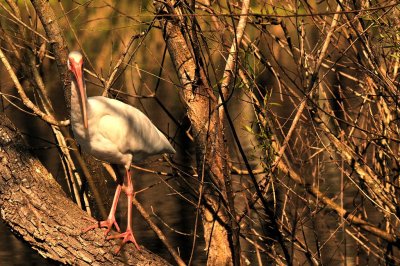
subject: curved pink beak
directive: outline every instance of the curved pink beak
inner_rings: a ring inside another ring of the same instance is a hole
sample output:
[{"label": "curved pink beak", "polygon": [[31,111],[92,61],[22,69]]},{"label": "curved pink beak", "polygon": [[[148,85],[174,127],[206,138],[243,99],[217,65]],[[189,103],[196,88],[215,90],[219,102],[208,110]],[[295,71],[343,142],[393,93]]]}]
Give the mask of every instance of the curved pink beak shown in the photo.
[{"label": "curved pink beak", "polygon": [[85,128],[87,129],[88,127],[87,111],[86,102],[86,91],[83,84],[83,78],[82,61],[78,63],[72,62],[71,63],[71,70],[73,73],[77,82],[79,93],[81,100],[81,108],[83,116],[83,123]]}]

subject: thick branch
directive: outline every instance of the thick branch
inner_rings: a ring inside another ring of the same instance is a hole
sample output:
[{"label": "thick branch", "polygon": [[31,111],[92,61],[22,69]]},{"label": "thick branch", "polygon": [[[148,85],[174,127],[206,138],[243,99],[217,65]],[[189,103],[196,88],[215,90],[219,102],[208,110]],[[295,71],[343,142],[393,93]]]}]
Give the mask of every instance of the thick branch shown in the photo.
[{"label": "thick branch", "polygon": [[67,64],[68,51],[67,44],[64,38],[62,30],[57,22],[58,19],[50,5],[49,1],[43,0],[31,0],[32,4],[33,5],[40,20],[50,41],[51,47],[54,54],[61,81],[62,82],[66,101],[69,110],[70,104],[70,96],[69,77],[68,73]]},{"label": "thick branch", "polygon": [[[197,69],[198,65],[192,55],[190,45],[186,40],[181,27],[180,22],[178,17],[168,19],[164,20],[165,32],[167,47],[183,88],[180,92],[181,96],[186,107],[188,116],[191,122],[191,128],[193,133],[196,150],[196,162],[199,175],[205,182],[203,199],[207,202],[208,207],[201,206],[205,240],[208,253],[208,265],[232,265],[232,248],[229,242],[229,237],[231,233],[225,226],[227,219],[227,212],[221,202],[226,202],[223,194],[225,191],[223,168],[226,163],[223,153],[225,150],[222,134],[222,127],[220,123],[217,109],[217,101],[207,80],[201,73],[205,73],[204,69]],[[173,7],[167,7],[170,13],[174,13]],[[208,210],[212,207],[213,211]]]},{"label": "thick branch", "polygon": [[31,154],[25,146],[22,139],[15,128],[4,114],[0,114],[0,207],[2,219],[19,235],[43,256],[61,263],[85,265],[112,265],[117,264],[121,265],[126,263],[137,265],[168,265],[167,262],[146,250],[137,251],[131,244],[125,246],[121,256],[116,256],[113,252],[120,241],[106,240],[102,230],[98,229],[82,234],[82,228],[89,226],[92,222],[91,218],[68,198],[57,183],[38,160]]}]

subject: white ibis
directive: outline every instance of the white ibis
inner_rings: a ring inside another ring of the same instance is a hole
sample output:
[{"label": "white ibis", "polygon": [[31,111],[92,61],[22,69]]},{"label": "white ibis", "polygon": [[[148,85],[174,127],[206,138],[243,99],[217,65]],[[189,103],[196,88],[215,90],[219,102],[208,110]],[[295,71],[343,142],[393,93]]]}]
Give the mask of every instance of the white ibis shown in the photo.
[{"label": "white ibis", "polygon": [[98,227],[107,227],[106,236],[114,225],[119,233],[120,229],[115,218],[115,214],[121,190],[126,193],[128,200],[127,228],[125,232],[108,238],[123,238],[121,246],[117,249],[116,253],[118,253],[124,244],[132,241],[138,250],[140,249],[134,237],[132,230],[132,206],[133,188],[130,171],[131,163],[141,160],[148,156],[165,153],[175,153],[174,149],[166,138],[141,111],[131,106],[114,99],[98,96],[87,98],[85,82],[83,76],[83,58],[80,52],[74,51],[69,54],[68,61],[68,68],[73,73],[71,85],[71,123],[74,136],[83,150],[98,159],[125,168],[125,182],[117,185],[111,209],[108,218],[84,230],[85,232]]}]

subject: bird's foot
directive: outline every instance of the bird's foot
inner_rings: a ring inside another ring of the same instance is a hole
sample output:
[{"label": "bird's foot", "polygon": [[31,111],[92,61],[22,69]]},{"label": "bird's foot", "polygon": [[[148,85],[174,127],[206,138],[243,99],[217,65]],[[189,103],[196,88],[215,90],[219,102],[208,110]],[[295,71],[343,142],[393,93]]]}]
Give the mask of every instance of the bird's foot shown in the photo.
[{"label": "bird's foot", "polygon": [[106,239],[112,239],[123,238],[122,242],[119,248],[116,249],[115,254],[118,254],[123,246],[128,242],[132,242],[135,246],[137,250],[140,250],[140,248],[136,241],[131,229],[127,229],[126,232],[119,234],[110,236]]},{"label": "bird's foot", "polygon": [[107,235],[110,231],[111,230],[113,225],[114,225],[117,231],[120,232],[120,229],[116,221],[115,217],[109,217],[108,219],[103,221],[99,221],[83,230],[82,232],[85,233],[90,230],[97,228],[107,228],[106,232],[105,230],[105,235]]}]

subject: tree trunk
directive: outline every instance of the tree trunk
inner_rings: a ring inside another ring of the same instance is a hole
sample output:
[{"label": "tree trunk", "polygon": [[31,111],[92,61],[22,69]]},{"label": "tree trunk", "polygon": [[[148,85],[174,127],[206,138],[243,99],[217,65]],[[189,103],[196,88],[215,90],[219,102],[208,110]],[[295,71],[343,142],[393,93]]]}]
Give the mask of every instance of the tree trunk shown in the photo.
[{"label": "tree trunk", "polygon": [[233,261],[232,231],[229,226],[231,217],[228,215],[224,173],[229,172],[229,167],[224,153],[226,149],[223,139],[222,128],[218,114],[218,103],[212,89],[204,75],[205,71],[191,52],[191,45],[186,40],[179,20],[171,7],[166,7],[173,16],[162,21],[165,28],[165,37],[169,53],[183,87],[180,91],[181,98],[186,106],[188,116],[191,122],[191,127],[195,145],[197,170],[200,183],[200,196],[203,202],[200,206],[207,254],[207,265],[231,265],[240,263],[240,257]]},{"label": "tree trunk", "polygon": [[137,251],[132,244],[126,245],[118,256],[113,254],[120,241],[116,240],[106,240],[102,229],[93,230],[83,234],[81,230],[93,223],[92,219],[68,198],[54,179],[36,157],[31,154],[14,126],[4,114],[0,114],[0,205],[1,217],[11,228],[14,232],[26,241],[43,256],[64,264],[97,265],[133,264],[138,265],[169,265],[166,261],[144,249]]},{"label": "tree trunk", "polygon": [[63,32],[61,28],[58,23],[58,19],[50,5],[49,1],[43,0],[32,0],[31,2],[42,24],[47,36],[51,41],[51,48],[54,53],[55,59],[59,73],[60,79],[63,85],[63,89],[65,96],[66,105],[68,111],[70,108],[70,80],[67,65],[68,52],[67,43],[64,37]]}]

